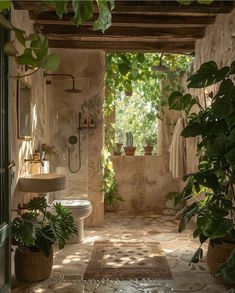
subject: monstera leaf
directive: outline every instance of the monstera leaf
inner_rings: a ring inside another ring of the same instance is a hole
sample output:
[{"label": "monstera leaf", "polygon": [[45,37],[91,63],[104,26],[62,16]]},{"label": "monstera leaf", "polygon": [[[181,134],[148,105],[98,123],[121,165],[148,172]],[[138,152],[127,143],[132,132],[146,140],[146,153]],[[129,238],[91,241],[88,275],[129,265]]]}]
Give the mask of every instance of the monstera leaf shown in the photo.
[{"label": "monstera leaf", "polygon": [[229,66],[226,66],[220,69],[219,70],[217,65],[214,61],[210,61],[201,65],[201,66],[198,71],[188,78],[188,88],[201,88],[209,86],[223,80],[229,74],[230,68]]}]

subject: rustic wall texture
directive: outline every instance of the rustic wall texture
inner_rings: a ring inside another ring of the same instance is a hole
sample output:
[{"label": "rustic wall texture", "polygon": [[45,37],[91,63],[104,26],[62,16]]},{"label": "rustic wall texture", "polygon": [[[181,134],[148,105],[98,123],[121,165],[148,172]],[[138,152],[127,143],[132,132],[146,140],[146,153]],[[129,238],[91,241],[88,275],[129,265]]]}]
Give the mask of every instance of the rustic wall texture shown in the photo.
[{"label": "rustic wall texture", "polygon": [[[75,86],[83,91],[80,93],[67,93],[64,89],[71,88],[72,84],[68,77],[52,77],[52,86],[48,86],[49,115],[50,127],[49,133],[50,139],[50,144],[55,146],[55,150],[59,153],[57,157],[51,157],[51,171],[67,174],[67,190],[54,194],[52,198],[79,198],[83,197],[87,198],[92,202],[93,210],[92,215],[85,221],[89,225],[100,225],[103,221],[103,203],[101,158],[101,154],[103,146],[103,118],[104,78],[105,68],[104,57],[104,53],[100,51],[82,51],[70,49],[59,49],[53,51],[60,55],[61,63],[57,73],[72,74],[75,78]],[[78,126],[78,116],[80,111],[82,115],[82,127],[85,119],[89,124],[93,118],[95,129],[82,129],[80,133],[81,141],[81,170],[77,173],[71,173],[68,168],[68,155],[69,147],[71,147],[71,168],[75,172],[79,164],[79,158],[78,143],[72,147],[68,143],[69,136],[73,135],[79,137]]]},{"label": "rustic wall texture", "polygon": [[[12,194],[12,209],[16,208],[19,202],[27,201],[30,197],[30,195],[19,192],[18,183],[18,179],[25,174],[28,170],[29,165],[24,163],[24,158],[30,158],[33,152],[38,148],[41,143],[48,141],[48,118],[45,81],[43,77],[43,71],[39,70],[36,74],[21,79],[32,86],[32,97],[33,125],[32,140],[26,141],[27,140],[18,139],[17,126],[17,78],[9,78],[9,84],[10,110],[11,128],[11,159],[15,161],[16,165],[14,172],[14,176],[12,180],[11,190]],[[11,17],[12,21],[15,26],[25,30],[29,34],[33,32],[33,23],[29,20],[27,12],[11,9]],[[26,74],[23,67],[16,64],[14,59],[10,58],[10,75],[14,76]],[[23,48],[18,47],[19,53]]]}]

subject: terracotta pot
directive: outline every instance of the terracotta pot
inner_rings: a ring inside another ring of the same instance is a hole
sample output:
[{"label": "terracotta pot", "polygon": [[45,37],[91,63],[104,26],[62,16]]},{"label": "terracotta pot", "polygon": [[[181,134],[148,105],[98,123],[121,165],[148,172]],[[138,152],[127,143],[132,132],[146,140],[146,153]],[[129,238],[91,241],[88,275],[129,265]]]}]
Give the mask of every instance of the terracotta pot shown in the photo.
[{"label": "terracotta pot", "polygon": [[144,147],[145,155],[152,155],[153,147],[154,146],[148,145]]},{"label": "terracotta pot", "polygon": [[126,146],[124,147],[125,155],[129,156],[133,156],[135,153],[136,147],[130,146]]},{"label": "terracotta pot", "polygon": [[123,144],[121,143],[115,143],[114,151],[114,155],[121,155],[122,153],[121,149],[122,149]]},{"label": "terracotta pot", "polygon": [[34,282],[41,281],[47,279],[51,275],[53,263],[53,250],[51,249],[49,256],[46,256],[43,251],[35,252],[33,252],[28,249],[26,249],[22,251],[17,248],[15,252],[15,273],[17,280],[21,281]]},{"label": "terracotta pot", "polygon": [[207,257],[207,264],[212,274],[213,273],[214,274],[219,265],[225,262],[226,262],[232,251],[235,247],[235,243],[222,242],[224,243],[220,245],[218,244],[212,246],[210,242],[208,246]]}]

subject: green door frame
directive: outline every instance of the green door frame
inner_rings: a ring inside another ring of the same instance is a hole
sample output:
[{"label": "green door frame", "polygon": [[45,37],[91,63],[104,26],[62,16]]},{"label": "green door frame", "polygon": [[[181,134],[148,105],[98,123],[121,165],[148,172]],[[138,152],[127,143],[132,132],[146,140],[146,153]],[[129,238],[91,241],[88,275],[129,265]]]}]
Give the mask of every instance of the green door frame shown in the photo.
[{"label": "green door frame", "polygon": [[8,57],[4,53],[3,46],[9,38],[9,32],[3,29],[0,29],[0,98],[0,292],[10,292],[11,282],[11,256],[10,233],[10,173],[8,169],[10,149],[9,148],[10,145],[9,140],[10,137],[9,132],[10,127],[9,122],[9,110],[8,87]]}]

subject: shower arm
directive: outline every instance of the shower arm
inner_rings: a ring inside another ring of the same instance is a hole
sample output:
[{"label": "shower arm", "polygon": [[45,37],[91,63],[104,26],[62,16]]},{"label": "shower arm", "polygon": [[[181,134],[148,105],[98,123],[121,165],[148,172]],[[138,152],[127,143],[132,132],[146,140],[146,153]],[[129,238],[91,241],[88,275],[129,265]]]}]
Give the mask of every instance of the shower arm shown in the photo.
[{"label": "shower arm", "polygon": [[72,88],[73,89],[75,89],[75,80],[74,76],[70,74],[56,73],[46,73],[44,70],[44,78],[48,76],[66,76],[71,78],[73,83]]}]

